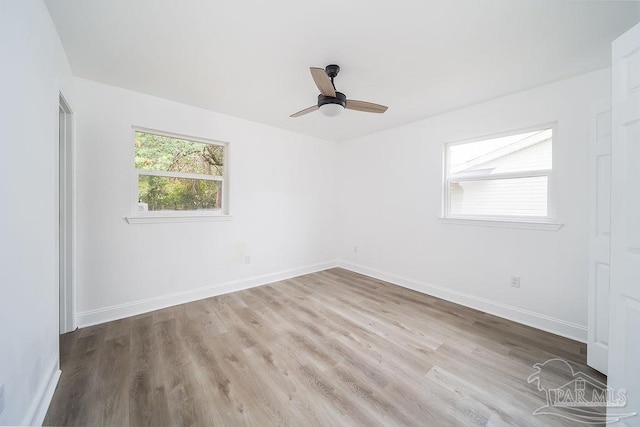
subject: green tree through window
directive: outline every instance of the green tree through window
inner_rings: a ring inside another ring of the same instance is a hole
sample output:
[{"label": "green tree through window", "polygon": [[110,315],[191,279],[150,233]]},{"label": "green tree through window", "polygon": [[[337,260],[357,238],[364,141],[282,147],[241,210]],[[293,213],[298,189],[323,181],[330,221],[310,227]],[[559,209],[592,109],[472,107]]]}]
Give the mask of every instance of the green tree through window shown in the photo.
[{"label": "green tree through window", "polygon": [[150,211],[171,210],[210,210],[221,209],[225,166],[225,146],[160,135],[135,130],[135,166],[138,173],[138,197],[140,204]]}]

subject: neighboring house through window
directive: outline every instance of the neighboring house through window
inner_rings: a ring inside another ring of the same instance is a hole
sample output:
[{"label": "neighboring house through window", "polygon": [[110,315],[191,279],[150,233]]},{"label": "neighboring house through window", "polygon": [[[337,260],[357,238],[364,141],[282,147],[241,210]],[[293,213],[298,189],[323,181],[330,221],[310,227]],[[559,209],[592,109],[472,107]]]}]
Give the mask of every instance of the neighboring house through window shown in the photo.
[{"label": "neighboring house through window", "polygon": [[550,200],[550,188],[552,184],[552,154],[553,130],[550,126],[536,130],[467,142],[447,144],[445,150],[445,217],[452,218],[521,221],[547,221],[552,219]]}]

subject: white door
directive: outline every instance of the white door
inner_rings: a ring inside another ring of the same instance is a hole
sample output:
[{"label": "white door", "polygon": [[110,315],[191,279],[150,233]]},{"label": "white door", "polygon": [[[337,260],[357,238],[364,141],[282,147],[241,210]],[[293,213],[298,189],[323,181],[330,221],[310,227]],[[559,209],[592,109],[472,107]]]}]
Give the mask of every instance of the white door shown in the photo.
[{"label": "white door", "polygon": [[589,220],[589,296],[587,362],[590,366],[606,375],[608,370],[609,302],[610,284],[610,233],[611,185],[611,112],[609,100],[594,106],[591,118],[590,145]]},{"label": "white door", "polygon": [[626,389],[627,403],[625,408],[609,409],[609,413],[635,412],[639,415],[624,420],[630,425],[640,425],[640,23],[613,42],[612,48],[612,190],[611,233],[611,281],[608,386],[615,390]]}]

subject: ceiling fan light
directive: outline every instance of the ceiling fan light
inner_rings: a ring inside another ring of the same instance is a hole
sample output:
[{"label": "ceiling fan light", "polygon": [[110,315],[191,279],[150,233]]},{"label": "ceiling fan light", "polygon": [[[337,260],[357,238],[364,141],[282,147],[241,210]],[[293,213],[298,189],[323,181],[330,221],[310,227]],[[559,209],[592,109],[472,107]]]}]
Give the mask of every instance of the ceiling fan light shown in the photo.
[{"label": "ceiling fan light", "polygon": [[344,109],[344,108],[341,104],[333,103],[326,103],[328,104],[324,104],[319,107],[320,112],[326,116],[331,117],[337,116],[341,114]]}]

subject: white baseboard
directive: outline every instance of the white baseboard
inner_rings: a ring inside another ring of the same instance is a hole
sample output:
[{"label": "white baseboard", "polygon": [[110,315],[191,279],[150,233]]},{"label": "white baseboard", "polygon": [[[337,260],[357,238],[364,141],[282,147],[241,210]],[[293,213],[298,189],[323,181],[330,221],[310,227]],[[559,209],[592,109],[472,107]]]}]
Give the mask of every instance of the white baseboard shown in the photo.
[{"label": "white baseboard", "polygon": [[337,261],[328,261],[322,263],[314,264],[270,274],[232,281],[182,292],[155,297],[123,304],[80,313],[77,317],[77,324],[80,328],[124,318],[185,303],[259,286],[315,272],[337,267]]},{"label": "white baseboard", "polygon": [[358,273],[478,310],[558,335],[581,342],[586,342],[588,329],[584,326],[487,299],[429,284],[346,261],[341,260],[324,262],[283,271],[276,273],[223,283],[178,293],[166,295],[80,313],[77,320],[78,327],[84,327],[119,319],[202,299],[264,285],[275,282],[336,267],[340,267]]},{"label": "white baseboard", "polygon": [[587,327],[523,309],[476,296],[452,290],[388,273],[350,262],[339,260],[338,266],[345,269],[423,293],[513,321],[577,341],[586,343],[587,337]]},{"label": "white baseboard", "polygon": [[36,426],[41,426],[46,415],[61,374],[58,361],[58,355],[52,358],[46,371],[47,375],[43,376],[44,380],[40,385],[34,399],[31,404],[28,411],[21,424],[23,425]]}]

